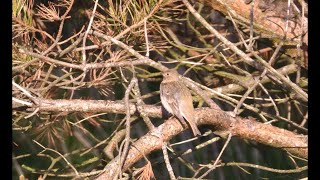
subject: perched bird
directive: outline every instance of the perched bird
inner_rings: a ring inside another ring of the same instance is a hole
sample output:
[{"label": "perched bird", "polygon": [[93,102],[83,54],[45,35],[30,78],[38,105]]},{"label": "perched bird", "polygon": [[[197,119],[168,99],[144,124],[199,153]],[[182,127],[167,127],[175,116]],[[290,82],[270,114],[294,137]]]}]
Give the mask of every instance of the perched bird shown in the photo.
[{"label": "perched bird", "polygon": [[179,78],[179,74],[174,70],[172,69],[167,71],[166,71],[162,74],[163,76],[163,80],[160,85],[160,96],[162,104],[167,111],[172,114],[176,116],[181,121],[187,120],[192,130],[194,135],[202,135],[194,122],[194,110],[192,97],[190,92],[188,88],[183,84]]}]

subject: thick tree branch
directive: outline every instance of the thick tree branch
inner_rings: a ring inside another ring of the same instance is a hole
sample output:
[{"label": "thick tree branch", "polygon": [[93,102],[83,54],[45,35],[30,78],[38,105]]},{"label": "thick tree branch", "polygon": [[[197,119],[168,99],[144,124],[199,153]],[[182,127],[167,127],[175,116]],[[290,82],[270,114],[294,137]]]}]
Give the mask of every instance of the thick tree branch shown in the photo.
[{"label": "thick tree branch", "polygon": [[[224,111],[218,109],[202,108],[197,108],[195,116],[198,117],[196,124],[203,125],[205,124],[214,126],[216,130],[229,131],[234,135],[244,139],[252,140],[264,144],[269,145],[273,147],[282,148],[293,154],[303,158],[307,158],[307,151],[308,153],[307,143],[305,137],[283,129],[281,129],[271,125],[261,123],[249,118],[242,118],[238,117],[234,118],[229,115]],[[126,114],[126,107],[123,102],[119,101],[89,100],[59,100],[37,99],[36,101],[38,105],[39,111],[52,111],[75,112],[104,112]],[[160,131],[165,141],[169,140],[183,130],[179,122],[172,124],[166,122],[172,122],[167,120],[164,124],[156,128],[157,130],[150,131]],[[144,110],[146,115],[152,117],[162,117],[161,106],[145,105],[142,107]],[[137,109],[134,103],[129,104],[131,114],[137,113]],[[136,147],[145,147],[137,145]],[[167,131],[173,131],[171,132],[165,132]],[[159,148],[161,148],[160,144]]]},{"label": "thick tree branch", "polygon": [[[275,147],[281,148],[291,153],[300,157],[307,158],[308,148],[307,140],[305,136],[295,134],[295,133],[269,125],[258,122],[251,119],[237,118],[232,118],[223,111],[207,108],[199,108],[195,110],[195,116],[198,117],[197,122],[198,125],[205,124],[213,125],[216,130],[222,130],[231,132],[235,136],[246,139],[251,140]],[[127,158],[123,167],[125,170],[133,165],[134,163],[143,158],[143,154],[149,154],[153,151],[161,149],[163,141],[167,141],[168,141],[175,136],[184,130],[178,120],[173,118],[167,120],[161,125],[149,132],[134,143],[129,150]],[[106,172],[97,178],[99,179],[112,179],[114,171],[118,166],[118,159],[116,156],[105,168]],[[153,134],[161,134],[163,140],[158,137]],[[161,114],[159,106],[156,111]]]}]

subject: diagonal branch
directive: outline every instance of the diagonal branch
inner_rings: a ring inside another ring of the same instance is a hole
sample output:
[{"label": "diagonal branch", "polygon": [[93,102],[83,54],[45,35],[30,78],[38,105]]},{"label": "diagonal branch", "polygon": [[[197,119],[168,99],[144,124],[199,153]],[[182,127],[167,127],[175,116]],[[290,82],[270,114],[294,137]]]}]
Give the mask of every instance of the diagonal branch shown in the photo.
[{"label": "diagonal branch", "polygon": [[[231,131],[233,135],[244,139],[251,140],[275,147],[281,148],[300,157],[307,158],[308,146],[305,136],[298,135],[292,132],[269,125],[264,124],[250,119],[233,118],[225,114],[225,112],[208,108],[199,108],[195,110],[195,114],[198,118],[196,123],[199,125],[202,124],[206,124],[213,125],[218,130],[222,130]],[[143,154],[149,154],[154,151],[161,149],[163,142],[168,141],[175,136],[184,130],[178,120],[173,118],[167,120],[161,125],[155,128],[135,142],[133,146],[138,148],[138,149],[130,147],[123,169],[126,170],[143,157]],[[114,175],[113,170],[118,167],[119,160],[116,156],[105,168],[107,171],[96,179],[111,179]],[[152,135],[159,133],[162,135],[163,141],[159,137]],[[160,106],[157,110],[160,116],[161,113]]]}]

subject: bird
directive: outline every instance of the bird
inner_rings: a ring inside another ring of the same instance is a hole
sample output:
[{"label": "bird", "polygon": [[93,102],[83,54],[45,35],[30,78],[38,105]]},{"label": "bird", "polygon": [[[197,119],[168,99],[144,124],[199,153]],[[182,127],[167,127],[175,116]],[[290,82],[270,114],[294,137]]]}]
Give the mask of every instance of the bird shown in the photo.
[{"label": "bird", "polygon": [[179,75],[177,71],[173,69],[168,69],[170,70],[165,71],[162,73],[163,77],[163,79],[160,85],[160,97],[163,107],[170,113],[176,116],[180,121],[184,122],[184,119],[188,122],[194,135],[194,136],[201,135],[201,134],[194,121],[194,111],[193,102],[191,94],[189,90],[183,83],[179,78]]}]

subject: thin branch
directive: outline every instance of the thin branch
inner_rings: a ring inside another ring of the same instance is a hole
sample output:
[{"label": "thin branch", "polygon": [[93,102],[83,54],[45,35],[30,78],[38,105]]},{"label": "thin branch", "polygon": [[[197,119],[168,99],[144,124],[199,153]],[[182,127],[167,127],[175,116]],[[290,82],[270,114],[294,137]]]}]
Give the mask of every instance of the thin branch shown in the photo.
[{"label": "thin branch", "polygon": [[89,33],[89,31],[91,28],[95,14],[98,2],[99,2],[99,0],[95,0],[95,2],[91,17],[90,18],[89,24],[83,38],[83,42],[82,44],[83,48],[82,53],[82,58],[83,64],[86,64],[86,53],[85,49],[87,37]]},{"label": "thin branch", "polygon": [[229,133],[228,136],[227,140],[224,145],[215,161],[213,165],[209,170],[199,177],[201,179],[208,175],[212,170],[216,169],[218,162],[219,162],[222,155],[225,150],[225,149],[229,143],[231,139],[232,135],[232,133]]},{"label": "thin branch", "polygon": [[32,141],[34,142],[45,150],[51,151],[57,154],[64,159],[67,164],[71,167],[77,176],[79,175],[78,171],[76,169],[63,155],[57,151],[50,148],[47,148],[42,145],[38,142],[34,140]]},{"label": "thin branch", "polygon": [[172,166],[171,166],[168,154],[167,147],[167,143],[165,142],[163,142],[162,149],[164,159],[166,166],[167,169],[171,180],[176,180],[176,178],[174,174]]},{"label": "thin branch", "polygon": [[227,163],[222,163],[218,166],[220,167],[225,166],[230,166],[245,167],[249,167],[262,170],[277,173],[284,174],[295,173],[299,173],[308,170],[308,166],[299,167],[295,169],[290,169],[286,170],[276,169],[268,167],[255,164],[246,163],[236,162],[231,162]]},{"label": "thin branch", "polygon": [[130,118],[131,116],[129,102],[129,95],[134,86],[137,82],[137,79],[133,78],[130,82],[129,86],[128,87],[125,92],[124,102],[126,109],[126,135],[124,141],[125,141],[124,148],[121,154],[121,158],[118,171],[119,173],[120,179],[122,175],[122,167],[127,156],[128,151],[129,147],[130,139]]}]

